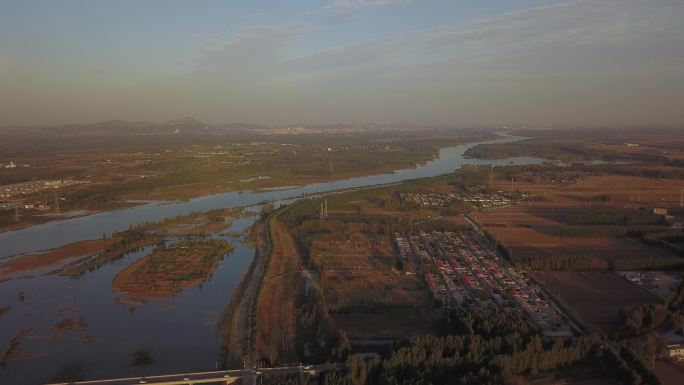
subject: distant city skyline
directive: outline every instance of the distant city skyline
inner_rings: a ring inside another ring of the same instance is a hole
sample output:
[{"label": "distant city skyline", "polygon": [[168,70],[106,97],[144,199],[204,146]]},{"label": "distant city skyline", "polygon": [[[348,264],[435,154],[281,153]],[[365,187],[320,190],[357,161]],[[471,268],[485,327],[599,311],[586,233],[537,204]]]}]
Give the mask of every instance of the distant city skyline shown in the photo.
[{"label": "distant city skyline", "polygon": [[49,1],[4,0],[0,6],[0,126],[13,125],[88,123],[113,119],[160,122],[188,115],[208,124],[242,122],[270,125],[337,123],[404,123],[446,126],[500,126],[510,124],[592,127],[641,126],[682,127],[684,112],[684,0],[628,0],[522,1],[338,0],[271,2],[86,0]]}]

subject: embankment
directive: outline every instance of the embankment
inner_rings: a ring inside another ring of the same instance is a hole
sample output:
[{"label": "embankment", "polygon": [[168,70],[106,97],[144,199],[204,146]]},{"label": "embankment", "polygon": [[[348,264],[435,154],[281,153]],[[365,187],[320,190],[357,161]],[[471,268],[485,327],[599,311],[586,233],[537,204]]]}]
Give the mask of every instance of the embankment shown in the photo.
[{"label": "embankment", "polygon": [[268,218],[259,220],[253,225],[251,236],[255,246],[255,255],[249,269],[233,293],[230,303],[226,309],[219,326],[220,337],[224,348],[223,364],[226,368],[240,367],[245,363],[250,362],[254,344],[253,345],[256,313],[256,304],[259,288],[263,278],[266,264],[270,253],[271,244],[269,238],[267,222]]}]

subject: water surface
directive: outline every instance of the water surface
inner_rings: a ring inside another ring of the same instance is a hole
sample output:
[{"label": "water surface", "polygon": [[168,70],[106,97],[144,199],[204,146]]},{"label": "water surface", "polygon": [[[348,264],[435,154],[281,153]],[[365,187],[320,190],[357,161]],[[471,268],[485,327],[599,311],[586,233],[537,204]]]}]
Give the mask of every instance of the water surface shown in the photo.
[{"label": "water surface", "polygon": [[203,211],[222,208],[245,206],[268,200],[278,200],[310,194],[348,188],[390,183],[425,177],[429,177],[451,172],[467,164],[481,165],[534,164],[544,162],[541,158],[520,157],[492,160],[468,159],[462,157],[466,150],[480,144],[503,143],[525,139],[520,137],[508,137],[504,139],[482,142],[472,143],[441,149],[437,158],[411,169],[399,170],[394,172],[321,183],[316,183],[294,188],[280,190],[231,192],[201,197],[184,202],[172,203],[149,203],[145,205],[127,209],[99,213],[91,215],[46,223],[15,231],[0,233],[0,258],[16,254],[47,249],[83,239],[96,239],[127,228],[143,222],[152,222],[175,216],[188,214],[193,211]]},{"label": "water surface", "polygon": [[[54,374],[65,367],[79,370],[85,379],[93,379],[215,369],[220,355],[217,327],[219,319],[242,275],[246,272],[253,257],[253,248],[241,244],[240,239],[224,235],[220,236],[236,245],[236,249],[224,258],[209,280],[200,286],[183,289],[182,295],[150,301],[143,305],[118,303],[111,284],[113,277],[132,262],[150,252],[150,247],[133,253],[77,278],[45,276],[8,281],[0,284],[0,306],[12,306],[0,319],[0,349],[4,349],[16,332],[24,328],[34,328],[29,336],[22,340],[15,360],[0,368],[0,384],[35,384],[49,382]],[[267,200],[274,200],[277,204],[303,195],[364,186],[390,183],[448,173],[466,164],[493,165],[542,163],[542,159],[525,157],[496,160],[463,159],[464,151],[480,143],[472,143],[440,150],[438,158],[412,169],[280,190],[233,192],[201,197],[185,202],[160,204],[150,203],[133,208],[56,221],[16,231],[0,234],[0,257],[32,252],[80,240],[97,238],[145,222],[151,222],[196,211],[254,205]],[[59,333],[52,329],[57,322],[82,315],[87,319],[88,330]],[[132,353],[139,348],[147,348],[156,362],[145,368],[132,367]],[[239,232],[250,226],[257,217],[236,219],[227,233]],[[507,138],[483,143],[499,143],[522,139]],[[93,342],[80,342],[77,337],[93,336]]]}]

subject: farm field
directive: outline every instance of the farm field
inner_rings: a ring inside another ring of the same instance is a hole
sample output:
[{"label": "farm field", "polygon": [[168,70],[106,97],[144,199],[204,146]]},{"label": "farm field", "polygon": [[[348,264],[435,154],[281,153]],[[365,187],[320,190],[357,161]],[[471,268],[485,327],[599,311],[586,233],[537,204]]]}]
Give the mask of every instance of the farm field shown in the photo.
[{"label": "farm field", "polygon": [[614,207],[640,207],[645,206],[656,207],[678,207],[680,202],[680,193],[684,185],[684,180],[644,178],[631,176],[605,175],[594,175],[567,186],[559,191],[577,197],[589,197],[599,195],[608,195],[612,198],[606,205]]},{"label": "farm field", "polygon": [[[627,260],[632,261],[647,259],[669,261],[676,261],[676,254],[673,250],[646,244],[633,234],[664,231],[670,228],[664,218],[652,213],[652,209],[658,207],[677,209],[681,190],[684,186],[683,181],[666,181],[626,176],[592,175],[567,184],[537,190],[532,183],[518,185],[522,192],[529,188],[539,194],[544,199],[520,203],[514,206],[475,212],[470,215],[508,249],[512,258],[517,261],[529,258],[567,257],[575,256],[598,257],[607,261]],[[494,187],[503,188],[512,188],[499,180]]]},{"label": "farm field", "polygon": [[566,163],[581,162],[590,162],[596,159],[624,161],[654,169],[663,168],[663,160],[674,160],[681,159],[683,155],[681,143],[683,139],[681,130],[664,129],[660,130],[629,130],[620,133],[621,137],[611,133],[599,130],[575,129],[569,130],[557,129],[546,131],[523,131],[530,139],[517,143],[487,144],[478,146],[468,151],[465,155],[477,158],[486,158],[493,159],[514,156],[538,156]]},{"label": "farm field", "polygon": [[598,230],[613,233],[627,230],[627,226],[593,226],[583,234],[578,231],[574,236],[572,232],[574,227],[553,219],[554,216],[561,216],[567,214],[558,210],[524,206],[518,206],[486,212],[477,213],[474,218],[489,232],[510,249],[513,258],[544,257],[563,255],[592,255],[612,259],[646,257],[673,257],[672,253],[667,251],[650,247],[636,240],[627,238],[619,238],[611,236],[599,236]]},{"label": "farm field", "polygon": [[647,178],[632,176],[599,174],[601,175],[588,175],[568,184],[544,182],[534,183],[527,181],[514,181],[498,179],[489,184],[492,189],[504,191],[518,190],[541,194],[545,196],[545,200],[533,204],[540,207],[571,208],[596,206],[598,202],[591,200],[601,195],[610,196],[609,200],[600,203],[605,206],[619,208],[651,206],[664,207],[679,207],[681,189],[684,188],[684,180]]},{"label": "farm field", "polygon": [[624,279],[610,272],[534,272],[533,277],[541,283],[552,298],[560,302],[572,315],[577,317],[591,329],[599,329],[605,332],[612,332],[619,324],[619,315],[622,308],[629,306],[661,302],[658,298],[642,289],[628,282]]}]

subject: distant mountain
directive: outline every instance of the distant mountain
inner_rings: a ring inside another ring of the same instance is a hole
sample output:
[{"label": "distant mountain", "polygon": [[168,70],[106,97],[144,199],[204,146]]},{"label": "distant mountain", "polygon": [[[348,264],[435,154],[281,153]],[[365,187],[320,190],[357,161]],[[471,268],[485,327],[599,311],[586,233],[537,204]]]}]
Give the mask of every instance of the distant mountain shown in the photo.
[{"label": "distant mountain", "polygon": [[147,121],[131,122],[129,122],[121,120],[110,120],[106,121],[94,123],[94,125],[105,126],[152,126],[156,125],[156,123]]},{"label": "distant mountain", "polygon": [[149,135],[172,134],[206,132],[208,129],[207,125],[191,117],[184,117],[172,120],[160,124],[146,121],[134,122],[129,122],[121,120],[110,120],[87,124],[70,124],[61,126],[45,127],[38,129],[46,134],[69,135]]},{"label": "distant mountain", "polygon": [[133,128],[142,129],[151,129],[158,126],[156,123],[144,121],[140,122],[128,122],[120,120],[107,120],[109,121],[98,122],[93,124],[75,125],[70,126],[85,127],[89,127],[101,129],[124,130],[128,130]]},{"label": "distant mountain", "polygon": [[209,127],[205,124],[191,117],[183,117],[161,123],[160,127],[167,128],[174,134],[189,133],[196,133],[202,131],[208,131]]},{"label": "distant mountain", "polygon": [[191,117],[181,117],[183,118],[179,118],[175,119],[162,123],[162,125],[167,126],[199,126],[203,127],[207,125]]}]

